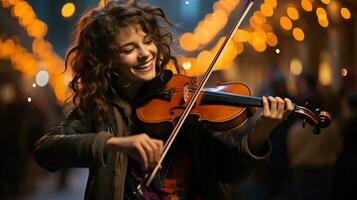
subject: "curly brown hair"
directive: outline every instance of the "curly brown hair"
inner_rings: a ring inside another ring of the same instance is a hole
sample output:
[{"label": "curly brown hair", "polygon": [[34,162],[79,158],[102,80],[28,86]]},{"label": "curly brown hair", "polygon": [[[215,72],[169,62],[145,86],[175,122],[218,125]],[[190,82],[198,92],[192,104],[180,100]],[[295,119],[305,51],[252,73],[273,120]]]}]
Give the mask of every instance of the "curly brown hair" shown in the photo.
[{"label": "curly brown hair", "polygon": [[[81,17],[77,25],[75,41],[66,56],[66,63],[65,70],[67,70],[69,62],[75,75],[69,85],[73,92],[73,102],[83,116],[94,108],[94,116],[101,121],[112,120],[108,113],[108,99],[113,97],[124,98],[118,89],[114,87],[114,83],[121,79],[119,74],[112,70],[112,66],[116,64],[115,60],[119,52],[115,41],[115,37],[120,30],[135,25],[139,25],[145,33],[151,37],[158,49],[158,59],[156,65],[158,77],[171,59],[176,64],[176,58],[171,54],[170,47],[173,39],[172,34],[168,31],[168,27],[172,25],[167,18],[161,9],[138,0],[132,0],[123,2],[121,1],[108,1],[104,7],[100,8],[95,8],[88,11]],[[164,27],[159,24],[164,21],[168,26]]]}]

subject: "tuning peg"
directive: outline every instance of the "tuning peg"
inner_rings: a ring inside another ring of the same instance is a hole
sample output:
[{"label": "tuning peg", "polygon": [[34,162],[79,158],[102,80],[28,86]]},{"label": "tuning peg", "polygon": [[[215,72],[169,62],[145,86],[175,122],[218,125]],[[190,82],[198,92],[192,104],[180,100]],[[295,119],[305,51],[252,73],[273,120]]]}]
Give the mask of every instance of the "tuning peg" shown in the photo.
[{"label": "tuning peg", "polygon": [[303,119],[302,127],[305,128],[306,120],[307,119]]},{"label": "tuning peg", "polygon": [[319,113],[321,112],[321,109],[319,108],[317,108],[313,111],[318,114]]},{"label": "tuning peg", "polygon": [[313,132],[315,135],[319,135],[321,132],[320,128],[317,128],[317,127],[313,129]]}]

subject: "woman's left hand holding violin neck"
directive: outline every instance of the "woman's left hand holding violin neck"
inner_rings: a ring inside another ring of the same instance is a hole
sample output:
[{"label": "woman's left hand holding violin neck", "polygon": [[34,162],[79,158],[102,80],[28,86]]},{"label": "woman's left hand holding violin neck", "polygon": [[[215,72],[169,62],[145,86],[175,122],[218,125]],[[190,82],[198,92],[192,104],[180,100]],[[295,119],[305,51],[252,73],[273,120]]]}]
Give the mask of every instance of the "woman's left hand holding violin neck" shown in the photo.
[{"label": "woman's left hand holding violin neck", "polygon": [[290,99],[287,98],[283,99],[279,97],[274,97],[271,96],[262,98],[263,104],[263,111],[254,128],[252,132],[249,136],[248,143],[249,147],[252,152],[258,152],[269,136],[272,130],[288,117],[294,109],[293,105]]}]

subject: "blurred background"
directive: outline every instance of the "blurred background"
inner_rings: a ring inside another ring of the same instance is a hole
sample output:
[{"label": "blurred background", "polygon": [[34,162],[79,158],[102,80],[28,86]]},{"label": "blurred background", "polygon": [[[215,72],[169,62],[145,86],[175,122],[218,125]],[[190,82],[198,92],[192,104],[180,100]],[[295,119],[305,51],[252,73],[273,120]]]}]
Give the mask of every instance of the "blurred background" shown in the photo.
[{"label": "blurred background", "polygon": [[[357,151],[356,147],[357,105],[356,79],[357,65],[357,0],[256,0],[253,7],[223,53],[209,82],[213,84],[217,81],[238,81],[248,85],[255,97],[265,95],[289,97],[296,103],[319,113],[319,108],[332,114],[333,120],[329,128],[321,130],[319,135],[312,134],[314,128],[307,124],[302,128],[303,121],[291,118],[277,128],[271,136],[273,150],[270,162],[263,171],[256,171],[246,180],[232,188],[233,199],[347,199],[348,195],[356,196],[354,192],[354,180],[357,180]],[[94,0],[72,1],[0,0],[0,124],[1,128],[0,147],[1,160],[0,169],[0,199],[83,199],[87,173],[87,169],[65,169],[52,174],[39,167],[33,160],[33,145],[48,129],[59,124],[68,111],[66,99],[71,93],[66,87],[71,79],[70,69],[64,73],[64,60],[65,54],[73,39],[74,28],[79,17],[88,9],[103,5],[102,1]],[[187,75],[201,77],[247,2],[246,0],[146,0],[151,3],[162,8],[175,25],[172,30],[175,36],[173,50],[178,59],[180,66],[178,70],[169,65],[172,70]],[[242,131],[248,130],[255,118],[251,118]]]}]

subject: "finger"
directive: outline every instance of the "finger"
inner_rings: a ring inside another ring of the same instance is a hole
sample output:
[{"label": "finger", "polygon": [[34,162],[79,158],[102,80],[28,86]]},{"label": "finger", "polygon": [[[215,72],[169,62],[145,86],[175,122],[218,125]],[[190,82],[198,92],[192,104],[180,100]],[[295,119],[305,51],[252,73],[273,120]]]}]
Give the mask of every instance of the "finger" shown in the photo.
[{"label": "finger", "polygon": [[287,98],[284,99],[286,105],[286,109],[284,113],[284,117],[283,115],[284,119],[285,119],[293,112],[294,108],[293,104],[291,100]]},{"label": "finger", "polygon": [[161,149],[160,151],[160,140],[155,139],[151,139],[149,142],[149,143],[153,150],[153,159],[151,163],[151,167],[153,168],[156,167],[156,166],[159,162],[161,157],[162,151]]},{"label": "finger", "polygon": [[282,98],[278,97],[275,97],[275,98],[277,101],[277,117],[278,119],[282,119],[283,117],[284,112],[285,108],[285,102]]},{"label": "finger", "polygon": [[286,109],[290,111],[291,113],[294,109],[294,107],[292,102],[289,98],[285,98],[284,100],[286,105]]},{"label": "finger", "polygon": [[269,116],[270,114],[269,103],[266,97],[264,95],[262,99],[263,101],[263,116]]},{"label": "finger", "polygon": [[156,146],[155,153],[155,161],[158,163],[161,158],[161,156],[163,152],[163,142],[160,140],[154,140]]},{"label": "finger", "polygon": [[160,152],[162,153],[164,144],[165,143],[161,140],[155,140],[156,143]]},{"label": "finger", "polygon": [[144,167],[144,169],[148,169],[148,158],[145,150],[142,146],[141,143],[137,143],[139,144],[135,145],[136,150],[138,151],[140,156],[140,160],[142,163]]},{"label": "finger", "polygon": [[277,101],[274,97],[270,96],[269,95],[268,99],[270,103],[270,116],[273,117],[277,115]]},{"label": "finger", "polygon": [[151,166],[153,165],[155,158],[154,160],[155,155],[154,154],[154,150],[152,144],[149,143],[151,142],[147,140],[143,140],[145,141],[142,141],[142,145],[146,153],[148,160],[148,165]]}]

